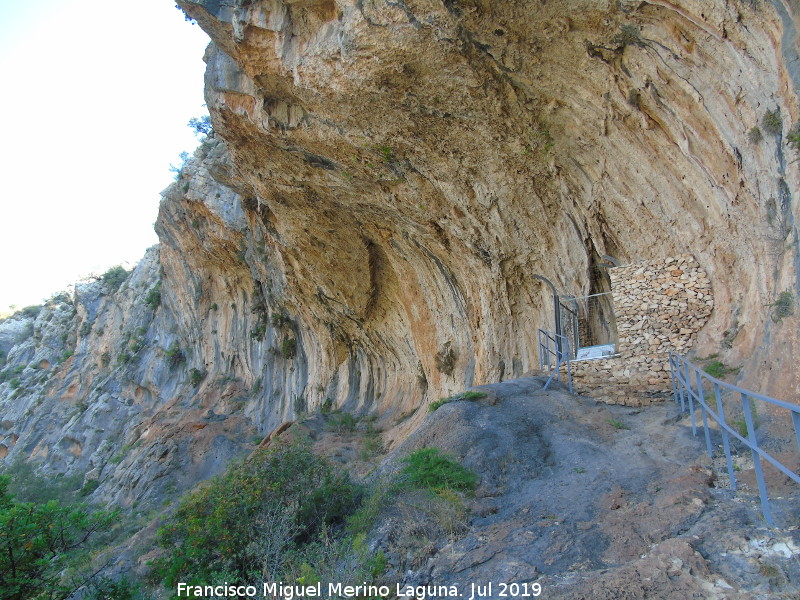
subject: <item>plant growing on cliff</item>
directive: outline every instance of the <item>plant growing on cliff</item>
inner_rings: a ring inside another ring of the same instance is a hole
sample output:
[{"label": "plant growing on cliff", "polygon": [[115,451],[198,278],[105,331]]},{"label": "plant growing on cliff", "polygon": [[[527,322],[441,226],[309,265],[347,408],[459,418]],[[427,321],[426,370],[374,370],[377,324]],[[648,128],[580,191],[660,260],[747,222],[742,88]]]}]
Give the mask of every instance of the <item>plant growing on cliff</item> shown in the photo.
[{"label": "plant growing on cliff", "polygon": [[24,317],[29,318],[36,318],[42,310],[42,305],[31,305],[33,306],[28,306],[24,308],[16,314],[20,314]]},{"label": "plant growing on cliff", "polygon": [[633,107],[637,109],[641,109],[641,93],[636,89],[631,89],[628,94],[627,99],[628,104]]},{"label": "plant growing on cliff", "polygon": [[726,366],[722,361],[716,360],[712,360],[709,364],[705,366],[704,371],[711,376],[718,379],[729,373],[734,373],[739,371],[739,368],[734,368]]},{"label": "plant growing on cliff", "polygon": [[795,151],[800,151],[800,125],[796,125],[787,135],[787,141],[790,145]]},{"label": "plant growing on cliff", "polygon": [[145,298],[144,303],[148,306],[155,311],[161,303],[161,291],[162,283],[160,279],[148,292]]},{"label": "plant growing on cliff", "polygon": [[444,343],[442,347],[435,357],[435,362],[437,370],[442,373],[449,376],[453,373],[456,362],[456,354],[449,341]]},{"label": "plant growing on cliff", "polygon": [[632,24],[624,24],[620,27],[620,31],[611,38],[611,43],[615,45],[619,50],[623,49],[627,46],[635,46],[642,47],[646,45],[641,36],[639,28]]},{"label": "plant growing on cliff", "polygon": [[773,309],[771,317],[773,321],[777,323],[781,321],[781,320],[794,314],[795,308],[794,294],[789,290],[785,290],[778,295],[778,299],[773,303],[769,305]]},{"label": "plant growing on cliff", "polygon": [[203,488],[188,495],[158,534],[158,542],[168,552],[154,564],[154,573],[173,591],[178,582],[205,584],[240,581],[247,582],[264,576],[273,581],[294,581],[304,562],[309,570],[318,569],[319,552],[337,541],[334,537],[343,533],[346,520],[358,507],[362,491],[352,483],[347,473],[312,452],[308,445],[295,443],[255,451],[247,461],[236,464]]},{"label": "plant growing on cliff", "polygon": [[332,431],[339,433],[351,433],[355,431],[359,420],[353,414],[346,412],[335,412],[330,418],[326,424],[326,429]]},{"label": "plant growing on cliff", "polygon": [[621,430],[629,430],[631,426],[629,426],[622,421],[617,419],[609,418],[608,421],[610,425],[616,429]]},{"label": "plant growing on cliff", "polygon": [[266,335],[267,325],[265,321],[259,320],[251,331],[250,333],[250,337],[255,340],[263,340]]},{"label": "plant growing on cliff", "polygon": [[107,292],[112,293],[116,291],[129,276],[129,272],[119,265],[109,268],[100,278],[101,281],[106,288]]},{"label": "plant growing on cliff", "polygon": [[207,136],[213,133],[213,128],[209,115],[205,115],[198,118],[194,117],[189,120],[188,125],[193,131],[196,136],[202,136],[201,139],[203,139]]},{"label": "plant growing on cliff", "polygon": [[779,109],[777,107],[775,110],[766,112],[762,118],[762,126],[765,132],[772,135],[776,135],[782,133],[783,124]]},{"label": "plant growing on cliff", "polygon": [[189,374],[189,379],[192,386],[196,386],[200,384],[206,376],[206,371],[195,368],[191,368]]},{"label": "plant growing on cliff", "polygon": [[287,338],[283,340],[281,347],[281,354],[283,358],[288,360],[292,359],[296,356],[297,348],[297,342],[295,338]]},{"label": "plant growing on cliff", "polygon": [[189,16],[186,12],[180,5],[176,4],[175,7],[180,11],[181,11],[186,21],[193,25],[197,24],[196,23],[195,19]]},{"label": "plant growing on cliff", "polygon": [[176,340],[165,353],[167,360],[167,364],[170,370],[173,370],[186,361],[186,359],[183,351]]},{"label": "plant growing on cliff", "polygon": [[748,133],[748,140],[751,144],[756,145],[762,141],[763,137],[761,130],[758,126],[753,126]]},{"label": "plant growing on cliff", "polygon": [[147,600],[151,597],[143,590],[141,585],[123,576],[119,579],[115,580],[107,577],[100,577],[90,583],[89,587],[90,589],[84,600]]}]

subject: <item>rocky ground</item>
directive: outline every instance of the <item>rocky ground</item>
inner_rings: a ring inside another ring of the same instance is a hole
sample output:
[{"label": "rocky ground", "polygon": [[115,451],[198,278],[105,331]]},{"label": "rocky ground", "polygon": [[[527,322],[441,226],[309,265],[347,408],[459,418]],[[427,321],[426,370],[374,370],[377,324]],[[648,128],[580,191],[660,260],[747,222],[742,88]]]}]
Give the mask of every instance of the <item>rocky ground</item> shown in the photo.
[{"label": "rocky ground", "polygon": [[[431,414],[420,428],[380,463],[372,477],[376,482],[400,468],[402,457],[417,448],[435,446],[453,454],[481,477],[474,496],[447,504],[415,492],[401,493],[390,500],[370,538],[373,550],[383,549],[389,561],[388,581],[411,585],[456,585],[465,599],[471,594],[471,584],[494,584],[488,597],[501,598],[501,583],[540,583],[545,597],[570,599],[797,598],[800,593],[800,535],[797,491],[772,503],[782,528],[769,528],[761,516],[757,497],[748,490],[734,492],[714,485],[718,475],[704,453],[704,439],[692,436],[690,423],[670,401],[639,409],[611,406],[555,390],[542,391],[543,379],[531,377],[475,388],[488,394],[483,400],[449,402]],[[304,423],[317,447],[348,463],[355,459],[359,465],[357,434],[334,433],[324,427],[325,417],[314,417]],[[746,464],[740,474],[748,478]]]}]

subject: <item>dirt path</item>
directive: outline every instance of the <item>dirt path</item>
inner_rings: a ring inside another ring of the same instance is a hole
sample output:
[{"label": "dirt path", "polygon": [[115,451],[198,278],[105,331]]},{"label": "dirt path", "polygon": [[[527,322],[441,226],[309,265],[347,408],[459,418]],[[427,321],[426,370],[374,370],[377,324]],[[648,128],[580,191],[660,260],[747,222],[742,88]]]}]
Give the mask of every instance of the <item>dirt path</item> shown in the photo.
[{"label": "dirt path", "polygon": [[[471,583],[495,583],[490,598],[500,598],[499,582],[539,582],[546,591],[541,597],[569,599],[800,598],[799,522],[781,530],[769,530],[760,515],[756,497],[713,487],[715,475],[704,453],[703,437],[692,437],[689,423],[671,402],[635,409],[606,405],[555,390],[543,391],[540,378],[523,378],[474,389],[488,392],[485,400],[451,402],[436,410],[383,464],[382,471],[391,470],[402,456],[418,447],[435,446],[452,453],[482,477],[464,525],[438,537],[429,531],[418,534],[424,537],[423,557],[410,554],[408,541],[398,549],[396,540],[409,538],[401,513],[389,516],[378,530],[372,545],[383,548],[398,576],[406,584],[457,585],[468,599]],[[784,515],[799,514],[797,501],[791,498],[775,502]]]}]

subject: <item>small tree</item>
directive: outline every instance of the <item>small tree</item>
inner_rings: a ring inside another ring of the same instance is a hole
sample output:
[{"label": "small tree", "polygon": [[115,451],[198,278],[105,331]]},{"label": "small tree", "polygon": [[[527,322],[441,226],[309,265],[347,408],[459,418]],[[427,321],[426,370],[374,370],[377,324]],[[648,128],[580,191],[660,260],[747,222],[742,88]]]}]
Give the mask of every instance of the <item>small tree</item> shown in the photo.
[{"label": "small tree", "polygon": [[127,278],[130,273],[119,264],[108,269],[100,278],[102,282],[110,292],[115,292]]},{"label": "small tree", "polygon": [[252,582],[264,574],[274,581],[282,577],[289,562],[301,555],[304,547],[339,526],[358,507],[359,489],[352,484],[346,472],[335,470],[332,464],[314,454],[307,445],[295,443],[257,451],[245,462],[236,465],[184,499],[167,524],[158,531],[159,544],[169,552],[155,563],[155,571],[170,589],[180,581],[192,584],[205,584],[217,581]]},{"label": "small tree", "polygon": [[62,506],[55,499],[44,503],[18,503],[8,491],[10,476],[0,476],[0,599],[5,600],[27,600],[43,598],[50,600],[60,600],[68,597],[75,589],[62,583],[61,573],[74,553],[86,544],[95,533],[109,529],[117,518],[115,513],[98,512],[93,514],[81,505]]},{"label": "small tree", "polygon": [[194,132],[196,136],[205,136],[209,135],[213,132],[213,128],[209,115],[205,115],[199,118],[194,117],[189,120],[188,125]]}]

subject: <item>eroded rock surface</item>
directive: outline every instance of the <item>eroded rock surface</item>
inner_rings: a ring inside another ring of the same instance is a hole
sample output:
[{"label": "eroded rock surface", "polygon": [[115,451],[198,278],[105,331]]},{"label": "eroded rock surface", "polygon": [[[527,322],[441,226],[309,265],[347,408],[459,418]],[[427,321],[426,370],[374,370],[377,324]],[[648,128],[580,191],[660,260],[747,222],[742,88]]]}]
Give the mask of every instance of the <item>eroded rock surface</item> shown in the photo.
[{"label": "eroded rock surface", "polygon": [[760,517],[757,496],[747,489],[737,494],[711,486],[717,474],[704,462],[702,437],[692,438],[690,423],[671,402],[643,410],[606,406],[584,398],[541,389],[543,379],[525,378],[478,388],[493,400],[451,402],[436,410],[382,465],[383,474],[402,465],[402,457],[417,448],[434,446],[446,450],[479,474],[480,481],[470,505],[470,516],[448,529],[448,518],[411,495],[388,510],[374,532],[371,544],[386,551],[395,577],[409,585],[456,585],[462,590],[469,581],[482,585],[494,581],[492,598],[500,598],[499,582],[540,582],[547,598],[617,599],[730,598],[792,598],[797,593],[800,574],[795,558],[800,540],[794,518],[797,500],[777,502],[784,530],[770,530]]}]

